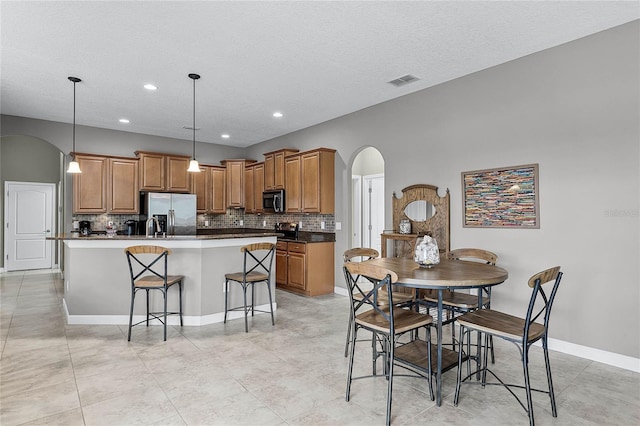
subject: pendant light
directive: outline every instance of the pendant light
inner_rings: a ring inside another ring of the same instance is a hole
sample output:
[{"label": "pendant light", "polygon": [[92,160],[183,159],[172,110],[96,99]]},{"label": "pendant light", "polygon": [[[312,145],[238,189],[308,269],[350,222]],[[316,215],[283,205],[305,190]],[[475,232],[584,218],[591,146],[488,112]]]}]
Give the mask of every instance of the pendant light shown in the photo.
[{"label": "pendant light", "polygon": [[195,97],[195,86],[196,80],[200,78],[200,75],[193,73],[187,75],[193,80],[193,124],[192,128],[193,132],[193,155],[192,159],[189,164],[188,172],[201,172],[198,161],[196,159],[196,149],[195,132],[196,134],[195,115],[196,104]]},{"label": "pendant light", "polygon": [[73,145],[71,154],[72,158],[69,164],[68,168],[67,173],[81,173],[79,165],[75,158],[75,142],[76,120],[76,83],[81,82],[80,78],[70,76],[67,79],[73,82],[74,88],[74,98],[73,105],[74,103],[73,114]]}]

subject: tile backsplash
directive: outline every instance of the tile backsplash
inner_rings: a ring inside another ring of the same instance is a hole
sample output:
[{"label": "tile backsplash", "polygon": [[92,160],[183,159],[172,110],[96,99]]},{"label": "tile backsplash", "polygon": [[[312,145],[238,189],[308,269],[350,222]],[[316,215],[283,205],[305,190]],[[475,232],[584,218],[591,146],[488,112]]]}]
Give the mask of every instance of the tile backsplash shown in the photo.
[{"label": "tile backsplash", "polygon": [[[198,229],[233,228],[273,229],[276,222],[295,222],[301,224],[300,230],[312,232],[335,232],[335,216],[331,214],[246,214],[244,209],[228,209],[226,214],[197,214],[196,225]],[[115,229],[124,230],[124,223],[128,220],[139,220],[139,215],[105,214],[78,214],[73,216],[73,220],[87,220],[92,222],[92,231],[102,231],[106,230],[108,222],[113,221]],[[321,228],[324,222],[324,229]]]}]

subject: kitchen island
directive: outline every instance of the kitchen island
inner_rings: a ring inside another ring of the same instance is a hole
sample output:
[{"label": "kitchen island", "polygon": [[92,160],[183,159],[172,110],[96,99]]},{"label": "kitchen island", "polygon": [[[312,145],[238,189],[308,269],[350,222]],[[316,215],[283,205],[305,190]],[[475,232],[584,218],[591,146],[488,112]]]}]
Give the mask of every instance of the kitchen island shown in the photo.
[{"label": "kitchen island", "polygon": [[[111,237],[101,234],[84,237],[65,235],[47,238],[64,241],[64,297],[63,304],[68,324],[128,324],[131,293],[130,276],[124,248],[135,245],[157,245],[169,248],[173,251],[169,258],[169,274],[185,275],[183,291],[184,326],[198,326],[224,321],[224,273],[241,271],[243,258],[239,247],[249,244],[260,242],[276,243],[277,233],[272,232],[247,232],[209,235],[171,236],[164,238],[147,238],[143,236],[130,236],[118,235]],[[259,286],[256,290],[256,309],[269,310],[267,289]],[[242,293],[239,286],[231,286],[230,306],[242,306]],[[134,323],[144,318],[144,298],[137,298],[134,313]],[[170,289],[167,309],[174,311],[178,310],[178,290]],[[161,294],[152,294],[152,310],[160,310],[162,299]],[[277,305],[275,299],[275,261],[272,271],[271,287],[274,298],[274,312]],[[229,319],[239,318],[244,315],[240,312],[229,312]],[[168,317],[169,324],[179,324],[179,317]]]}]

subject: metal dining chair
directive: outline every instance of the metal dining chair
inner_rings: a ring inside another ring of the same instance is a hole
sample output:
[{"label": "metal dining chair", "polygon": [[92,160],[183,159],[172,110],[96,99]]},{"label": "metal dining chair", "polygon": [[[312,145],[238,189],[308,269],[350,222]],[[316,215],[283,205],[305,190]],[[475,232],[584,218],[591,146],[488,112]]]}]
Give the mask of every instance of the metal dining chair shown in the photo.
[{"label": "metal dining chair", "polygon": [[[348,249],[343,254],[344,262],[365,261],[380,257],[379,256],[379,252],[373,248],[360,247]],[[398,291],[393,291],[394,299],[394,303],[404,306],[413,302],[415,296]],[[352,324],[350,317],[349,321],[345,346],[344,356],[347,357],[348,353]],[[382,305],[388,304],[388,299],[385,293],[381,292],[378,302]],[[357,277],[356,280],[361,279],[361,277]]]},{"label": "metal dining chair", "polygon": [[[478,296],[458,291],[449,290],[444,292],[442,298],[443,308],[447,314],[447,319],[443,321],[443,324],[451,324],[451,331],[452,349],[456,350],[455,325],[456,317],[462,314],[473,311],[480,308],[478,305]],[[464,260],[479,261],[491,265],[496,265],[498,258],[496,254],[487,250],[475,248],[462,248],[449,251],[446,255],[447,259],[452,260]],[[435,291],[425,291],[424,298],[428,307],[432,308],[437,306],[438,299]],[[483,299],[482,308],[488,309],[491,305],[491,287],[485,287],[478,290],[483,292]],[[490,340],[491,362],[495,362],[493,343],[492,339]]]},{"label": "metal dining chair", "polygon": [[[392,284],[396,282],[398,278],[395,272],[368,264],[364,262],[346,262],[343,267],[345,278],[350,296],[350,314],[352,327],[351,334],[349,362],[346,393],[346,401],[349,401],[352,382],[357,379],[376,377],[376,369],[368,376],[353,377],[353,366],[358,333],[361,329],[371,332],[375,337],[382,339],[382,348],[385,361],[385,374],[388,380],[387,391],[386,424],[390,424],[391,416],[393,377],[401,375],[394,372],[394,365],[407,368],[414,373],[410,376],[426,378],[429,386],[430,398],[434,399],[432,384],[431,359],[431,343],[429,329],[433,318],[429,315],[398,307],[393,298]],[[428,368],[426,373],[422,374],[394,356],[397,342],[400,336],[425,327],[427,337],[425,350],[428,355]],[[372,283],[372,288],[365,288],[363,284],[358,282],[358,277],[364,277],[368,283]],[[388,304],[382,306],[378,300],[384,294],[388,299]],[[374,351],[374,360],[378,356]]]},{"label": "metal dining chair", "polygon": [[[454,405],[458,405],[462,383],[489,385],[502,385],[512,394],[528,414],[530,425],[534,425],[534,418],[532,396],[532,391],[545,393],[549,395],[553,417],[557,417],[557,411],[553,387],[548,350],[548,334],[550,314],[561,279],[563,275],[558,265],[533,275],[527,282],[532,291],[525,318],[522,318],[490,309],[482,309],[467,313],[457,318],[460,328],[459,338],[462,342],[464,335],[475,331],[484,334],[484,354],[482,365],[478,371],[481,375],[481,382],[466,381],[478,372],[469,373],[466,377],[462,378],[461,367],[463,360],[462,346],[458,357],[458,369]],[[506,384],[492,371],[488,367],[488,346],[490,337],[500,338],[513,343],[518,347],[518,355],[521,359],[524,375],[524,386],[520,384]],[[541,341],[544,356],[547,379],[548,389],[544,390],[531,388],[529,368],[529,349],[536,341]],[[527,405],[525,406],[518,396],[513,392],[512,388],[524,388],[526,392]],[[491,373],[499,383],[486,383],[487,372]],[[548,293],[544,290],[543,285],[553,281],[553,285]]]}]

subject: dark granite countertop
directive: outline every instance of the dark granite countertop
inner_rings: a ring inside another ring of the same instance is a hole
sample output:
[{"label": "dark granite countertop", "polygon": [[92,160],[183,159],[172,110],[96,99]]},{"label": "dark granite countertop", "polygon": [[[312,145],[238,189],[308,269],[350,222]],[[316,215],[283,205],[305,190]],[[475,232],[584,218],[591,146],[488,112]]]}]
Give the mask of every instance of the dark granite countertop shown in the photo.
[{"label": "dark granite countertop", "polygon": [[[323,242],[335,242],[335,233],[299,231],[298,240],[283,238],[283,234],[277,233],[279,241],[295,241],[308,243]],[[197,235],[204,235],[235,234],[251,234],[269,232],[262,228],[218,228],[216,229],[209,228],[205,229],[197,229]]]}]

